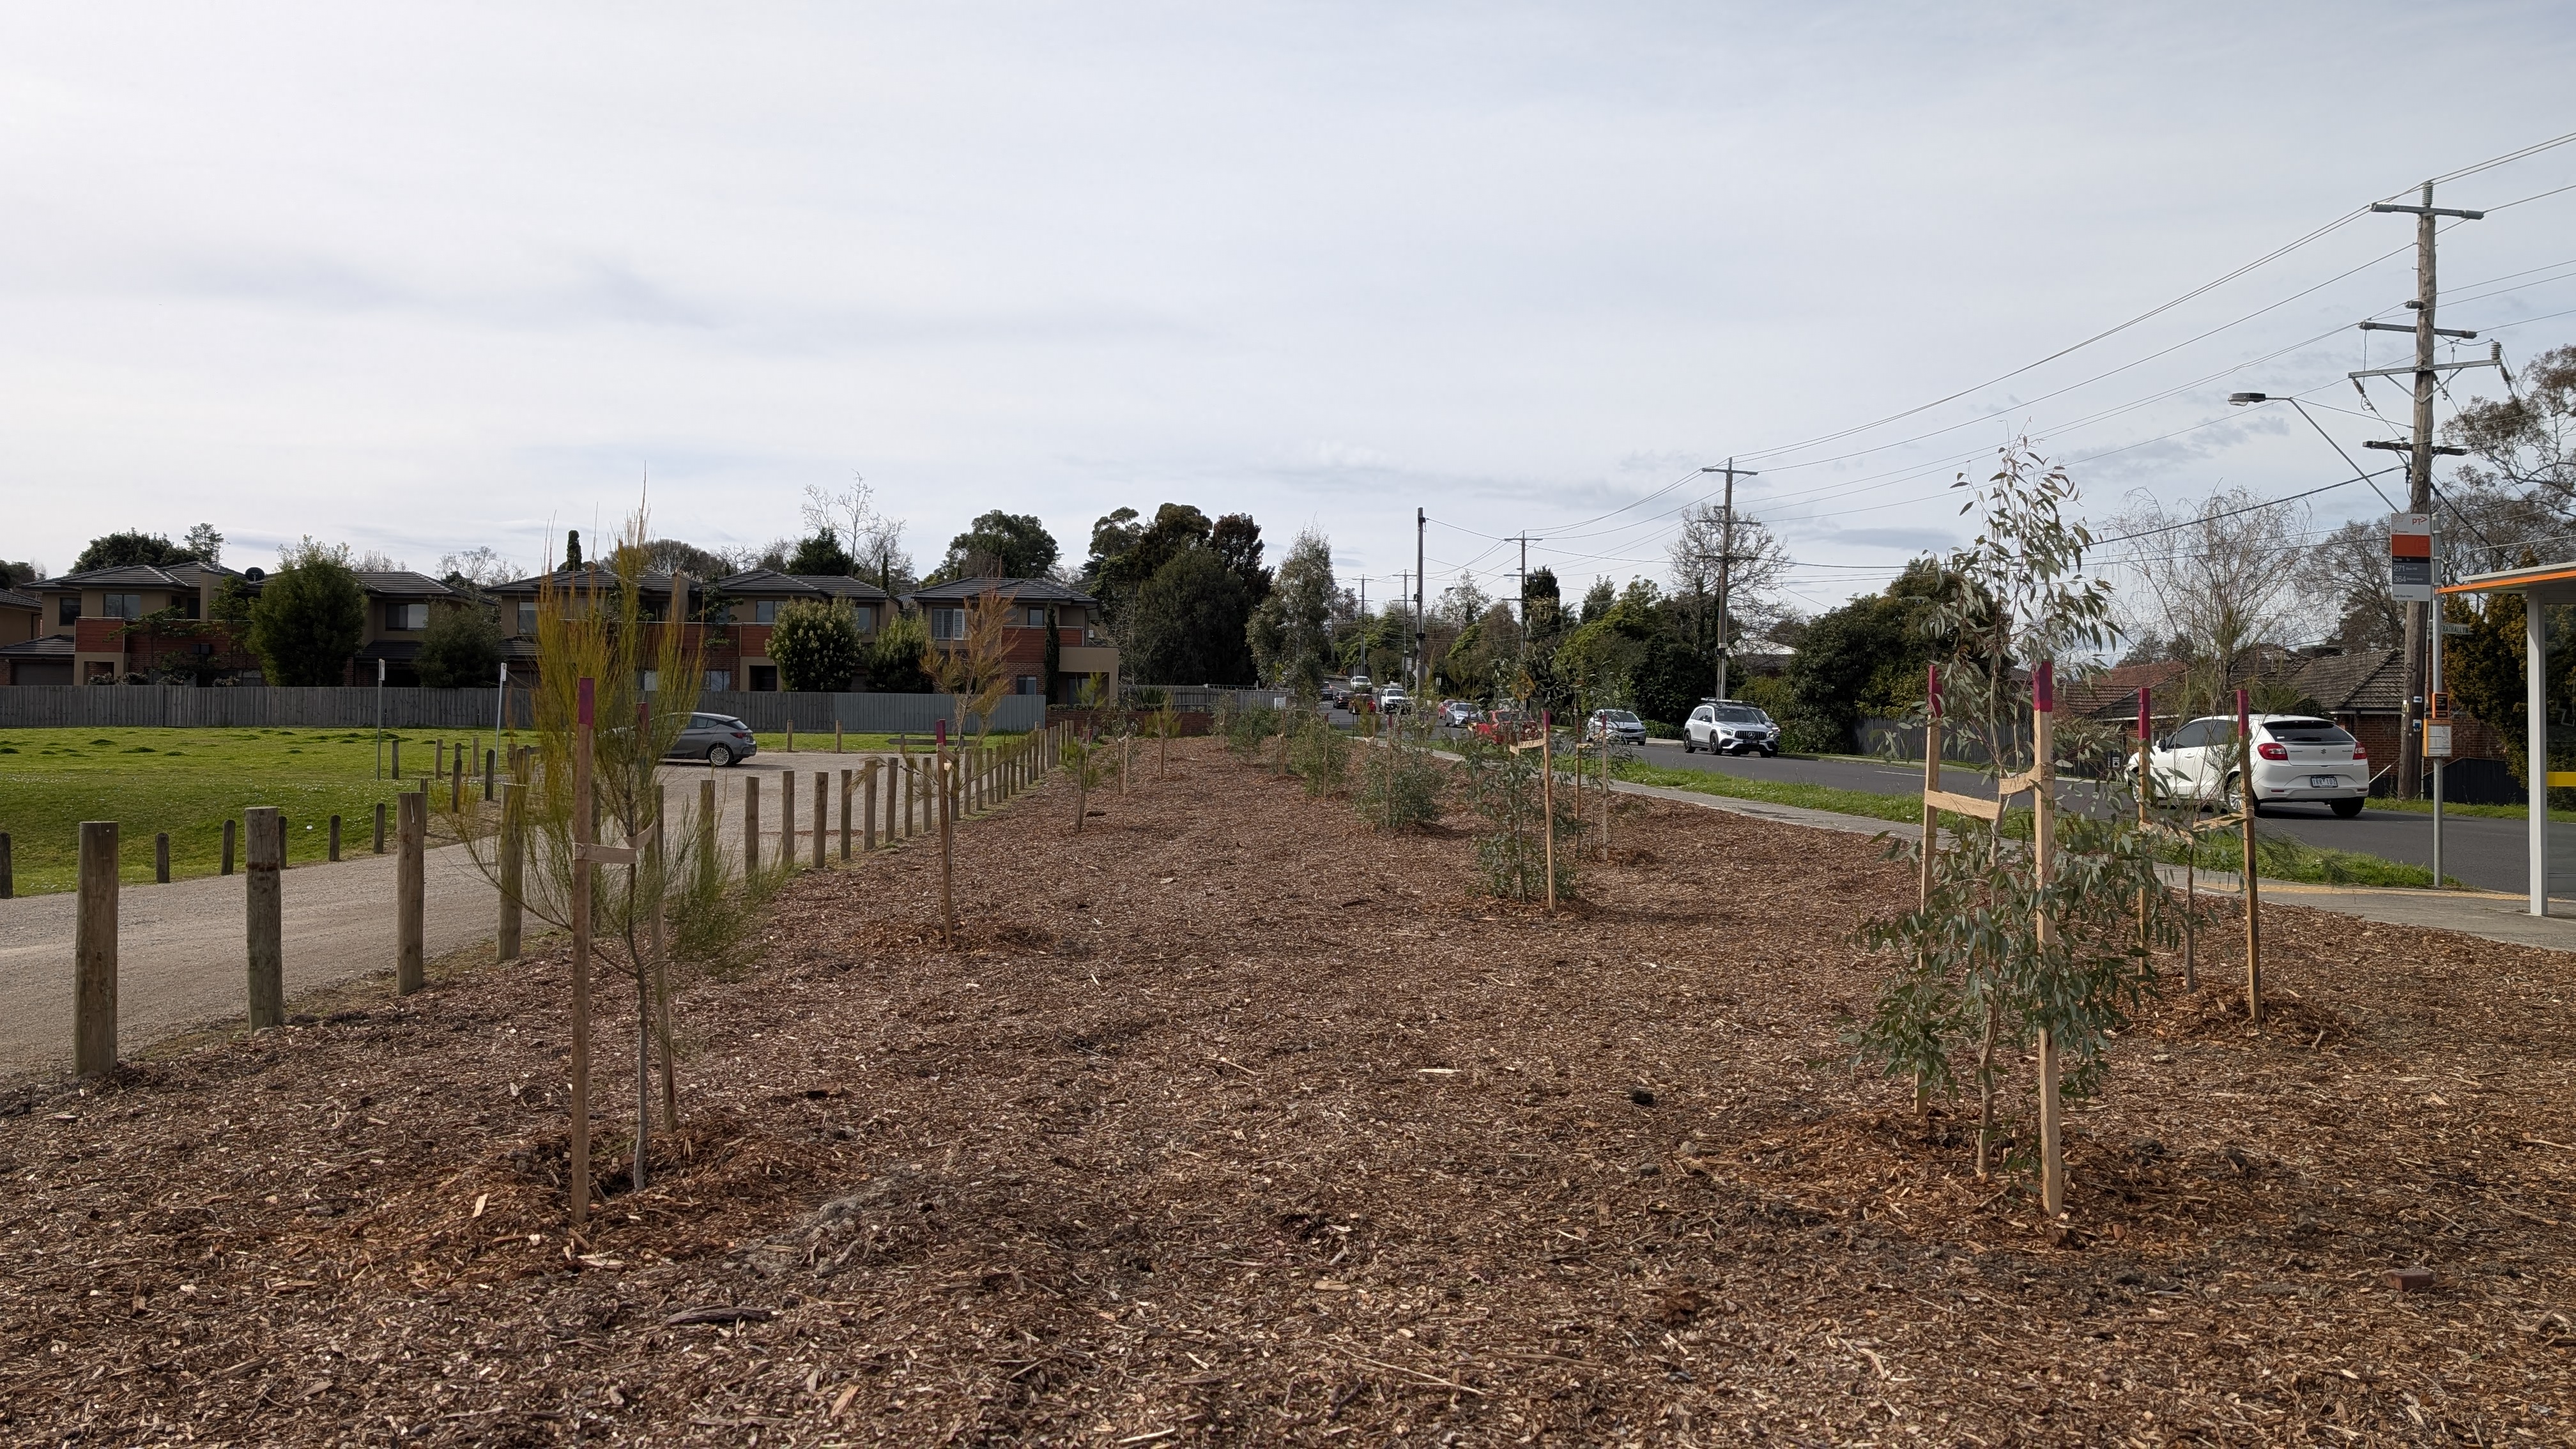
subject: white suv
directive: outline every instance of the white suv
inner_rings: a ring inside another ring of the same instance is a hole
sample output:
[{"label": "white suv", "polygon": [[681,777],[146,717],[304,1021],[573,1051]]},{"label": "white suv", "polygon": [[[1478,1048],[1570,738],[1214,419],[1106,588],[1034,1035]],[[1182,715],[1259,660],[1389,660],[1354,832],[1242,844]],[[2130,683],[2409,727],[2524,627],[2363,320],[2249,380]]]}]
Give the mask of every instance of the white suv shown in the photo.
[{"label": "white suv", "polygon": [[[2362,812],[2372,773],[2365,747],[2329,719],[2301,715],[2255,715],[2251,717],[2255,813],[2265,804],[2283,801],[2327,803],[2338,818],[2352,818]],[[2152,744],[2148,753],[2149,774],[2159,792],[2218,803],[2233,811],[2241,802],[2235,719],[2226,715],[2191,720]]]},{"label": "white suv", "polygon": [[1701,750],[1717,753],[1776,755],[1779,747],[1779,730],[1770,717],[1759,707],[1732,701],[1707,701],[1699,705],[1686,723],[1682,745],[1685,753]]}]

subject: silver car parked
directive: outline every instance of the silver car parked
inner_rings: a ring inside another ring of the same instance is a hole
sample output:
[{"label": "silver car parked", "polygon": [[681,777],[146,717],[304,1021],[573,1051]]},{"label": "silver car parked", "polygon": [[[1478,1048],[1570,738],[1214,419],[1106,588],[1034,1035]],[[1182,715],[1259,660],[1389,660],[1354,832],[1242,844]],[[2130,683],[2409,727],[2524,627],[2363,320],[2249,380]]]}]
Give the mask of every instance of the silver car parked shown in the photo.
[{"label": "silver car parked", "polygon": [[701,760],[718,767],[736,764],[756,754],[757,745],[747,723],[736,718],[705,713],[693,713],[677,738],[667,758]]}]

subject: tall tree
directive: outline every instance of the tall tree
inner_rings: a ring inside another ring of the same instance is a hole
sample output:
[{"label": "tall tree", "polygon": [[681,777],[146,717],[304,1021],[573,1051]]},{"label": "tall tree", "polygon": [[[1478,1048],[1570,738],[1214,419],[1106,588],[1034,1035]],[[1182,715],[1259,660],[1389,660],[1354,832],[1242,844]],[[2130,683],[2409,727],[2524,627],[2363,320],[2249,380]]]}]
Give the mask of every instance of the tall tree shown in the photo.
[{"label": "tall tree", "polygon": [[1522,614],[1525,632],[1531,648],[1552,650],[1564,627],[1563,611],[1559,582],[1552,569],[1543,565],[1528,573],[1522,585]]},{"label": "tall tree", "polygon": [[468,688],[490,686],[496,682],[503,638],[491,614],[478,603],[433,608],[417,660],[419,683],[429,688]]},{"label": "tall tree", "polygon": [[1333,658],[1332,607],[1336,592],[1329,540],[1319,531],[1309,529],[1299,534],[1277,573],[1274,587],[1254,608],[1249,642],[1262,675],[1279,682],[1304,699],[1318,695]]},{"label": "tall tree", "polygon": [[847,690],[864,662],[861,638],[852,609],[841,603],[797,599],[779,610],[769,638],[768,653],[780,668],[781,680],[788,690],[800,692],[835,692]]},{"label": "tall tree", "polygon": [[1256,677],[1247,628],[1253,605],[1243,581],[1211,548],[1193,547],[1178,552],[1136,591],[1125,634],[1139,680],[1165,684],[1202,684],[1235,687],[1252,685]]},{"label": "tall tree", "polygon": [[563,567],[568,570],[576,570],[583,567],[584,561],[579,530],[568,530]]},{"label": "tall tree", "polygon": [[913,560],[901,545],[907,521],[884,514],[876,505],[874,489],[856,472],[849,485],[838,491],[808,484],[803,514],[807,528],[820,532],[827,529],[844,542],[857,564],[856,575],[868,578],[890,594],[907,593],[913,584]]},{"label": "tall tree", "polygon": [[933,583],[974,577],[1041,578],[1050,575],[1061,553],[1056,540],[1037,517],[993,510],[976,517],[967,530],[953,537]]},{"label": "tall tree", "polygon": [[210,566],[219,566],[224,537],[211,523],[200,523],[190,527],[184,537],[184,545],[197,561]]},{"label": "tall tree", "polygon": [[261,660],[266,683],[283,686],[328,686],[342,682],[347,662],[364,638],[366,598],[349,564],[346,546],[321,546],[308,537],[282,551],[282,567],[266,578],[252,607],[248,645]]},{"label": "tall tree", "polygon": [[2512,396],[2500,401],[2478,398],[2458,413],[2445,430],[2454,443],[2468,448],[2471,460],[2460,467],[2459,478],[2471,488],[2505,488],[2545,501],[2561,517],[2576,516],[2576,346],[2564,346],[2542,353],[2526,367]]},{"label": "tall tree", "polygon": [[153,567],[199,561],[197,554],[184,545],[172,543],[165,535],[143,533],[139,530],[126,530],[94,538],[74,560],[69,571],[75,574],[97,569],[140,565]]},{"label": "tall tree", "polygon": [[718,553],[695,546],[679,539],[664,538],[649,541],[644,546],[650,566],[666,571],[687,573],[702,584],[723,578],[739,571],[731,560]]},{"label": "tall tree", "polygon": [[1262,567],[1261,560],[1264,548],[1259,525],[1247,513],[1230,513],[1216,519],[1209,533],[1209,545],[1244,584],[1256,606],[1268,595],[1273,583],[1271,571]]},{"label": "tall tree", "polygon": [[1082,574],[1087,588],[1101,601],[1106,623],[1115,635],[1126,637],[1130,607],[1142,588],[1167,564],[1185,550],[1204,549],[1210,542],[1214,525],[1201,510],[1186,504],[1164,503],[1150,522],[1139,523],[1137,511],[1123,507],[1097,521],[1093,530],[1092,553]]},{"label": "tall tree", "polygon": [[825,526],[801,541],[786,561],[787,567],[780,571],[793,575],[820,576],[852,576],[860,565],[841,545],[835,530]]},{"label": "tall tree", "polygon": [[2191,651],[2181,706],[2195,710],[2213,710],[2226,691],[2245,682],[2267,646],[2283,645],[2303,620],[2297,567],[2306,514],[2303,504],[2265,505],[2243,487],[2220,488],[2179,509],[2140,493],[2111,527],[2128,540],[2121,545],[2133,587],[2121,593],[2122,634],[2181,640]]}]

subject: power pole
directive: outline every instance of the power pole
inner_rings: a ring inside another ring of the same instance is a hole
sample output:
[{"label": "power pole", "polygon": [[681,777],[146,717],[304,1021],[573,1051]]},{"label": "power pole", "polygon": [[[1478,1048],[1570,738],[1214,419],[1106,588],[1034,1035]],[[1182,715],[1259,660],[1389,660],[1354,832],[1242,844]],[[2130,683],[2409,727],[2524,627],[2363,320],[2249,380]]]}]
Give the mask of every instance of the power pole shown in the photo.
[{"label": "power pole", "polygon": [[1427,513],[1423,508],[1417,507],[1417,563],[1414,579],[1416,681],[1413,695],[1417,709],[1428,691],[1429,667],[1427,656],[1427,631],[1424,604],[1424,541],[1427,528]]},{"label": "power pole", "polygon": [[[2440,330],[2435,327],[2437,219],[2481,220],[2484,212],[2433,207],[2433,183],[2422,184],[2420,205],[2372,204],[2373,212],[2414,214],[2417,218],[2417,296],[2413,306],[2415,343],[2413,431],[2409,473],[2409,512],[2424,514],[2432,511],[2433,409],[2438,371],[2434,353]],[[2420,720],[2426,687],[2425,641],[2428,605],[2420,600],[2407,602],[2404,631],[2407,701],[2402,723],[2396,789],[2400,799],[2415,799],[2422,766]]]},{"label": "power pole", "polygon": [[1717,594],[1717,662],[1715,674],[1715,698],[1722,700],[1727,697],[1730,648],[1727,632],[1734,522],[1732,500],[1735,479],[1739,476],[1760,476],[1757,470],[1737,469],[1731,456],[1723,467],[1702,467],[1701,472],[1721,472],[1725,476],[1721,533],[1720,572]]},{"label": "power pole", "polygon": [[1525,533],[1508,540],[1520,544],[1519,567],[1515,575],[1518,597],[1517,617],[1520,625],[1520,655],[1526,659],[1528,626],[1527,609],[1527,588],[1528,584],[1527,551],[1531,542],[1544,542],[1544,539],[1535,539]]}]

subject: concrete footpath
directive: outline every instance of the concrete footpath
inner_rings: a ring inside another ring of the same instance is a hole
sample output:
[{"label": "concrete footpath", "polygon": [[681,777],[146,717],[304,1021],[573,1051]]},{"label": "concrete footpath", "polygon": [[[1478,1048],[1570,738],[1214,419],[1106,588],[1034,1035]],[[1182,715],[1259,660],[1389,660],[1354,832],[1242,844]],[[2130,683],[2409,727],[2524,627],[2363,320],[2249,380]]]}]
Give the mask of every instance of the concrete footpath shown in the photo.
[{"label": "concrete footpath", "polygon": [[[237,874],[119,887],[119,1049],[128,1054],[178,1031],[245,1017],[247,996],[246,876]],[[394,969],[396,857],[359,853],[336,863],[298,865],[281,876],[285,987],[288,997]],[[0,1016],[0,1078],[67,1068],[71,1059],[76,895],[66,892],[0,901],[0,990],[18,1009]],[[811,861],[812,774],[862,768],[869,756],[823,752],[765,755],[718,774],[720,835],[729,848],[739,848],[744,780],[761,778],[763,858],[774,856],[781,828],[779,774],[796,770],[798,858]],[[490,939],[497,931],[498,893],[463,846],[447,845],[425,854],[425,950],[431,959]],[[697,782],[712,773],[702,766],[674,766],[665,771],[674,812],[694,810]],[[833,809],[830,856],[837,860],[838,808]],[[547,927],[532,918],[525,925],[531,938]]]},{"label": "concrete footpath", "polygon": [[[2441,929],[2499,942],[2576,953],[2576,902],[2553,903],[2553,910],[2567,910],[2568,916],[2534,917],[2527,913],[2527,897],[2488,892],[2328,886],[2265,879],[2258,881],[2259,895],[2268,902],[2340,913],[2380,923]],[[1917,826],[1782,804],[1711,795],[1694,791],[1613,781],[1615,791],[1810,828],[1873,836],[1886,832],[1912,838],[1920,832]],[[2231,898],[2238,894],[2234,877],[2200,872],[2196,879],[2200,893]],[[2177,889],[2185,884],[2184,870],[2165,866],[2166,880]]]}]

